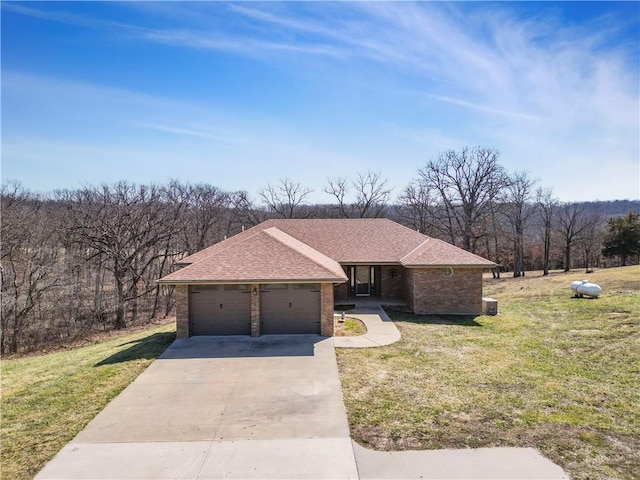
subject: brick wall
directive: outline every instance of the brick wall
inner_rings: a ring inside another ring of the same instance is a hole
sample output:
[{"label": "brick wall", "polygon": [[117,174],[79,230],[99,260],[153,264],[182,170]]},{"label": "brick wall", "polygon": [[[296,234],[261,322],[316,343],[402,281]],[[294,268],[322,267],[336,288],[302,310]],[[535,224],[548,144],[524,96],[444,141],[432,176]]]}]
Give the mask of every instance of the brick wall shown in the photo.
[{"label": "brick wall", "polygon": [[189,289],[188,285],[176,285],[175,289],[176,303],[176,338],[187,338],[190,336],[189,325]]},{"label": "brick wall", "polygon": [[417,314],[482,314],[482,269],[460,268],[453,268],[453,276],[447,277],[443,276],[447,268],[411,268],[407,271],[407,280],[406,284],[409,292],[409,303],[412,310]]},{"label": "brick wall", "polygon": [[405,300],[407,297],[407,290],[406,269],[401,266],[395,266],[383,265],[380,272],[381,292],[381,299]]},{"label": "brick wall", "polygon": [[320,292],[321,300],[320,298],[321,314],[321,335],[326,336],[333,336],[334,332],[334,320],[333,316],[334,312],[334,289],[331,283],[322,283]]},{"label": "brick wall", "polygon": [[[251,284],[250,287],[251,302],[250,311],[251,336],[254,337],[260,336],[260,303],[261,289],[259,284]],[[257,293],[255,296],[253,293],[255,290]]]},{"label": "brick wall", "polygon": [[349,286],[348,282],[344,282],[336,285],[333,287],[334,291],[334,298],[336,302],[339,302],[348,300],[349,292]]}]

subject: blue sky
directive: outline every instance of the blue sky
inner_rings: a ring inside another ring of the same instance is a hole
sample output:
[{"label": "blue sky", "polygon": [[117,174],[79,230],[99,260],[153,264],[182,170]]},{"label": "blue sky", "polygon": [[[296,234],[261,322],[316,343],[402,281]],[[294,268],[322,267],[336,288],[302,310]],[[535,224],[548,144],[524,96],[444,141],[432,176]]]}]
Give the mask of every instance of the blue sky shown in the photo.
[{"label": "blue sky", "polygon": [[564,201],[640,198],[640,2],[236,2],[2,2],[2,180],[17,180],[30,189],[42,191],[122,180],[163,183],[171,179],[210,183],[226,190],[257,190],[286,177],[314,189],[312,201],[331,202],[331,197],[322,191],[327,178],[378,169],[399,194],[428,160],[449,149],[480,145],[499,149],[502,163],[510,172],[525,170]]}]

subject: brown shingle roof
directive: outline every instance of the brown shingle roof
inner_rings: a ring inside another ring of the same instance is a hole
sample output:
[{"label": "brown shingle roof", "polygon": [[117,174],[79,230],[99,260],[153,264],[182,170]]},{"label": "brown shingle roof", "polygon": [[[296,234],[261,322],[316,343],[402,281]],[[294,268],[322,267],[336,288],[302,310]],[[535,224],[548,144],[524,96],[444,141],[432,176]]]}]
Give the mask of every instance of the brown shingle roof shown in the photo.
[{"label": "brown shingle roof", "polygon": [[261,230],[245,231],[240,240],[221,242],[213,252],[188,266],[162,278],[159,282],[167,284],[202,282],[235,282],[250,283],[306,281],[311,282],[344,282],[347,278],[341,266],[335,261],[276,228],[271,227]]},{"label": "brown shingle roof", "polygon": [[274,226],[318,251],[340,263],[399,263],[401,258],[424,242],[428,237],[388,219],[272,219],[180,260],[179,265],[193,263],[215,253],[230,244],[237,243],[258,230],[263,230]]},{"label": "brown shingle roof", "polygon": [[428,238],[419,246],[411,252],[401,259],[401,263],[407,267],[431,265],[440,266],[478,266],[491,267],[496,265],[490,261],[440,240],[432,238]]},{"label": "brown shingle roof", "polygon": [[273,220],[273,225],[328,256],[341,263],[399,263],[402,257],[422,243],[428,237],[388,219],[313,219]]},{"label": "brown shingle roof", "polygon": [[269,227],[271,222],[270,220],[267,221],[255,226],[215,244],[208,247],[193,254],[183,258],[176,262],[176,265],[186,265],[194,263],[214,254],[232,245],[238,244],[248,237]]},{"label": "brown shingle roof", "polygon": [[344,282],[347,278],[339,264],[399,264],[411,267],[446,266],[465,266],[483,268],[492,267],[494,263],[440,240],[433,239],[387,219],[293,219],[287,220],[271,219],[181,260],[178,264],[188,266],[161,279],[161,283],[173,283],[207,281],[221,282],[311,281]]}]

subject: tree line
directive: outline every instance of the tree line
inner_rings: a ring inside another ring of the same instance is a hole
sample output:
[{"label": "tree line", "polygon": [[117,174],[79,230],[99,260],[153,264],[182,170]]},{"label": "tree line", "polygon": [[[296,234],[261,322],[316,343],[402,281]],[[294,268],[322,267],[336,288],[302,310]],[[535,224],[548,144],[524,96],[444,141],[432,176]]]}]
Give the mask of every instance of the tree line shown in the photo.
[{"label": "tree line", "polygon": [[[611,240],[613,231],[628,244],[639,242],[638,215],[630,211],[626,218],[604,213],[594,204],[560,202],[550,189],[541,188],[526,172],[509,173],[499,164],[499,153],[494,149],[478,147],[444,152],[419,169],[415,178],[394,197],[389,181],[376,171],[359,172],[353,177],[329,177],[323,190],[333,201],[325,204],[310,204],[311,189],[287,177],[258,191],[254,200],[247,191],[228,192],[210,184],[191,184],[174,180],[165,185],[137,185],[126,182],[56,191],[46,195],[31,192],[13,181],[2,185],[1,194],[2,355],[13,354],[82,337],[93,331],[116,329],[170,315],[174,306],[173,288],[156,285],[156,280],[170,272],[175,261],[270,218],[358,218],[387,217],[427,235],[442,239],[499,263],[494,275],[507,271],[518,277],[528,271],[603,266],[603,252],[609,259],[608,264],[638,263],[640,251],[620,247],[621,242]],[[627,210],[637,209],[639,202],[631,202]]]}]

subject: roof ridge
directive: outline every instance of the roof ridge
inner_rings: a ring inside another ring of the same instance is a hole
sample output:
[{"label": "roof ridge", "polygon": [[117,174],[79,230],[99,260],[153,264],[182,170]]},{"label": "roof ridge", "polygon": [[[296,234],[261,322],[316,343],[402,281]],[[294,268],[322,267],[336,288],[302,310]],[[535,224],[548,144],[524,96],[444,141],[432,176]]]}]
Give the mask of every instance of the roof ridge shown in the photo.
[{"label": "roof ridge", "polygon": [[[275,226],[271,226],[261,231],[288,248],[307,258],[328,272],[335,275],[337,273],[344,274],[344,272],[337,261],[319,251],[291,235],[281,230]],[[311,250],[315,255],[327,260],[332,263],[339,267],[334,270],[330,269],[325,265],[310,255],[304,249]],[[280,237],[284,236],[293,241],[292,243],[305,247],[302,250],[284,242]],[[275,235],[273,234],[279,232]]]},{"label": "roof ridge", "polygon": [[430,240],[431,240],[431,237],[427,237],[427,239],[422,242],[417,246],[405,255],[404,256],[400,258],[400,263],[403,264],[404,264],[404,259],[408,257],[418,250]]}]

